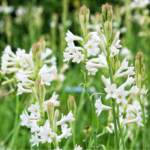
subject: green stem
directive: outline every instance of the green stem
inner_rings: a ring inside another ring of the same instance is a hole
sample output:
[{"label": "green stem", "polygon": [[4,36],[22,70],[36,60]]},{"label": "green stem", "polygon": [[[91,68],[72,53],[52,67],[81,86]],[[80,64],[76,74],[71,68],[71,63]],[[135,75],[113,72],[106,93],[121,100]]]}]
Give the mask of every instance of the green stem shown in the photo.
[{"label": "green stem", "polygon": [[17,129],[18,118],[19,104],[19,97],[17,94],[16,99],[16,114],[15,119],[14,130],[11,144],[11,149],[13,149],[15,144],[16,140],[15,140],[18,132]]},{"label": "green stem", "polygon": [[86,98],[89,102],[90,104],[91,110],[93,110],[93,105],[91,101],[90,100],[87,88],[87,81],[88,71],[86,69],[85,78],[85,86]]},{"label": "green stem", "polygon": [[117,105],[117,120],[119,128],[119,130],[120,132],[123,145],[123,149],[125,150],[126,148],[123,134],[123,131],[120,124],[119,115],[119,105]]},{"label": "green stem", "polygon": [[[91,145],[90,143],[87,149],[91,149],[92,146],[94,142],[94,140],[92,140]],[[96,138],[98,138],[105,134],[105,132],[102,132],[102,133],[96,136]]]},{"label": "green stem", "polygon": [[[117,122],[116,117],[116,113],[115,108],[116,104],[116,100],[112,98],[112,105],[113,119],[115,129],[115,133],[116,145],[116,149],[119,149],[119,140],[117,127],[117,123],[116,120]],[[111,67],[111,65],[109,65],[109,71],[111,84],[115,83],[114,82],[113,79],[113,75]],[[109,63],[110,63],[110,62],[109,61]]]},{"label": "green stem", "polygon": [[94,145],[94,150],[97,150],[97,132],[94,132],[94,142],[95,140]]},{"label": "green stem", "polygon": [[73,143],[74,149],[76,144],[75,141],[75,120],[73,123]]},{"label": "green stem", "polygon": [[117,127],[116,118],[116,114],[115,110],[116,102],[113,98],[112,100],[112,104],[113,118],[114,123],[115,133],[116,145],[116,149],[118,150],[119,148],[119,141]]},{"label": "green stem", "polygon": [[14,129],[12,129],[3,141],[3,145],[4,145],[13,133]]},{"label": "green stem", "polygon": [[142,106],[143,120],[143,126],[144,124],[143,131],[143,149],[146,149],[146,129],[145,116],[145,111],[143,106]]}]

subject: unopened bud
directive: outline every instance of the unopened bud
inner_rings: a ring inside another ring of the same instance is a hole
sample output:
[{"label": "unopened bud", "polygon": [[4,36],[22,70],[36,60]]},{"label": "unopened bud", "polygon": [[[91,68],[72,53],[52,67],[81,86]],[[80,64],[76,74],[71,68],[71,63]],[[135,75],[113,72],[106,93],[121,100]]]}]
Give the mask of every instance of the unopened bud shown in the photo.
[{"label": "unopened bud", "polygon": [[102,13],[100,16],[100,20],[102,25],[102,29],[104,30],[104,18]]},{"label": "unopened bud", "polygon": [[107,17],[108,21],[111,22],[112,22],[113,12],[112,10],[108,10]]},{"label": "unopened bud", "polygon": [[136,74],[139,74],[140,72],[140,63],[138,59],[136,59],[135,62],[135,68]]},{"label": "unopened bud", "polygon": [[140,90],[141,89],[141,85],[142,79],[141,74],[138,74],[138,82],[137,86]]},{"label": "unopened bud", "polygon": [[36,79],[35,83],[34,87],[35,85],[35,90],[39,98],[39,85],[41,81],[40,79]]},{"label": "unopened bud", "polygon": [[32,55],[34,62],[36,58],[35,57],[37,52],[40,51],[40,43],[35,43],[32,47]]},{"label": "unopened bud", "polygon": [[68,108],[70,112],[72,109],[72,112],[75,118],[76,109],[76,105],[75,98],[72,96],[70,94],[67,102],[68,104]]},{"label": "unopened bud", "polygon": [[100,47],[105,56],[107,56],[107,54],[104,43],[102,40],[99,41]]},{"label": "unopened bud", "polygon": [[104,24],[104,28],[107,41],[108,43],[109,31],[109,24],[107,20]]},{"label": "unopened bud", "polygon": [[39,41],[41,50],[44,52],[46,47],[46,43],[44,39],[45,38],[40,38],[40,40]]},{"label": "unopened bud", "polygon": [[108,36],[108,40],[110,40],[112,36],[112,22],[109,22],[109,28],[108,26],[109,30],[108,31],[109,35]]},{"label": "unopened bud", "polygon": [[112,43],[112,45],[115,45],[118,40],[119,40],[120,32],[118,31],[115,35],[114,39]]},{"label": "unopened bud", "polygon": [[36,67],[39,68],[41,64],[41,62],[42,52],[40,51],[39,50],[36,54]]},{"label": "unopened bud", "polygon": [[115,63],[115,73],[120,67],[120,61],[118,59]]},{"label": "unopened bud", "polygon": [[103,21],[105,22],[107,18],[106,14],[107,14],[106,10],[106,6],[104,5],[102,5],[102,11]]},{"label": "unopened bud", "polygon": [[79,15],[79,18],[82,30],[83,30],[83,34],[84,33],[86,32],[89,20],[89,17],[90,13],[89,9],[86,8],[84,4],[83,7],[81,7]]},{"label": "unopened bud", "polygon": [[48,102],[47,105],[47,113],[49,121],[50,126],[53,130],[53,126],[54,114],[54,104],[50,102]]},{"label": "unopened bud", "polygon": [[46,90],[45,92],[45,86],[40,84],[42,83],[40,81],[39,88],[39,100],[42,104],[44,102]]},{"label": "unopened bud", "polygon": [[57,108],[54,115],[54,123],[53,121],[54,125],[53,128],[54,132],[57,132],[57,122],[59,115],[59,110]]},{"label": "unopened bud", "polygon": [[59,110],[57,108],[55,111],[55,116],[54,114],[56,121],[58,119],[59,115]]}]

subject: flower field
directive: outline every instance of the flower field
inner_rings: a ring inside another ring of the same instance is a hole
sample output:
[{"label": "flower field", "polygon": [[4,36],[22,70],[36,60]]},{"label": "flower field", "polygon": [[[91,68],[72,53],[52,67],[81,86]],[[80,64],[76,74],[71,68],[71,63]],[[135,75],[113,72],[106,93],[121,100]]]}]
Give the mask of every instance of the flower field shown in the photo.
[{"label": "flower field", "polygon": [[59,1],[47,0],[40,1],[34,0],[18,1],[3,0],[0,4],[0,57],[1,55],[0,79],[0,149],[4,150],[21,149],[47,149],[64,150],[71,149],[76,150],[123,149],[150,149],[150,102],[149,98],[150,80],[150,70],[149,66],[150,60],[150,0],[131,0],[121,1],[115,0],[101,1],[79,0],[63,0]]}]

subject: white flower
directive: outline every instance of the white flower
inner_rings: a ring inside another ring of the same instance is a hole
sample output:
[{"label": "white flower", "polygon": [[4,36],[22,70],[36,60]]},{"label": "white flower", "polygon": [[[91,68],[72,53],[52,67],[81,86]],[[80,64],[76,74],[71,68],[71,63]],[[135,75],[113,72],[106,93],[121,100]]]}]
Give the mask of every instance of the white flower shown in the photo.
[{"label": "white flower", "polygon": [[133,102],[133,106],[135,106],[137,110],[137,111],[141,111],[141,106],[139,101],[138,100],[134,100]]},{"label": "white flower", "polygon": [[55,56],[52,56],[52,58],[45,60],[44,59],[44,63],[47,63],[45,64],[50,63],[54,66],[56,65],[56,60],[57,60]]},{"label": "white flower", "polygon": [[113,84],[109,86],[104,89],[107,93],[106,98],[107,99],[111,98],[109,97],[116,98],[117,97],[117,93],[116,84]]},{"label": "white flower", "polygon": [[73,57],[74,57],[72,61],[73,62],[75,62],[80,63],[84,58],[84,54],[80,53],[82,52],[77,51],[76,53],[73,53]]},{"label": "white flower", "polygon": [[85,50],[81,47],[75,46],[73,42],[69,43],[68,42],[68,47],[66,47],[65,51],[69,53],[73,53],[77,51],[81,51]]},{"label": "white flower", "polygon": [[111,107],[107,106],[102,104],[101,100],[101,96],[100,99],[99,97],[97,101],[96,99],[95,107],[97,108],[96,112],[99,117],[100,113],[104,110],[111,110]]},{"label": "white flower", "polygon": [[57,99],[58,99],[58,95],[56,95],[55,91],[52,96],[49,100],[44,101],[44,110],[48,109],[47,108],[47,103],[51,102],[52,104],[53,102],[54,106],[59,106],[59,102],[60,103]]},{"label": "white flower", "polygon": [[114,129],[114,124],[112,123],[110,123],[110,126],[106,126],[106,128],[109,133],[113,133]]},{"label": "white flower", "polygon": [[145,100],[147,92],[148,92],[148,88],[147,90],[141,89],[140,93],[140,97],[142,102]]},{"label": "white flower", "polygon": [[79,146],[76,145],[74,150],[82,150],[82,146],[81,148],[79,144]]},{"label": "white flower", "polygon": [[23,93],[32,93],[32,90],[30,89],[25,89],[21,86],[23,85],[19,83],[18,86],[17,92],[18,91],[17,95],[19,95]]},{"label": "white flower", "polygon": [[95,43],[96,42],[98,42],[99,44],[100,38],[97,33],[98,32],[91,32],[88,34],[91,38],[91,41]]},{"label": "white flower", "polygon": [[48,73],[44,74],[46,73],[42,73],[41,76],[41,85],[45,85],[43,84],[48,85],[50,85],[50,83],[54,78],[54,76]]},{"label": "white flower", "polygon": [[137,112],[137,117],[134,119],[130,120],[126,120],[124,123],[124,124],[135,123],[136,122],[138,126],[145,126],[141,123],[142,119],[141,116],[141,112]]},{"label": "white flower", "polygon": [[[26,57],[24,55],[22,59],[21,58],[19,64],[23,67],[28,68],[29,66],[29,65],[26,60]],[[25,53],[25,55],[26,55],[26,54]]]},{"label": "white flower", "polygon": [[59,141],[63,138],[67,138],[68,136],[73,135],[69,132],[71,132],[71,128],[66,128],[69,126],[67,124],[63,124],[61,125],[62,133],[60,136],[57,136],[57,140]]},{"label": "white flower", "polygon": [[38,146],[40,141],[41,141],[38,137],[36,133],[34,134],[36,135],[31,135],[32,139],[31,137],[30,142],[33,143],[32,146],[37,145]]},{"label": "white flower", "polygon": [[[135,112],[136,109],[135,109],[134,105],[130,104],[128,104],[126,109],[126,118],[129,118],[129,117],[135,117],[134,113],[137,113]],[[133,113],[134,112],[134,113]]]},{"label": "white flower", "polygon": [[140,95],[141,94],[145,96],[147,94],[148,90],[147,88],[147,90],[141,89]]},{"label": "white flower", "polygon": [[34,122],[31,124],[31,133],[34,132],[40,132],[40,127],[36,124],[38,123]]},{"label": "white flower", "polygon": [[134,84],[135,79],[131,77],[128,76],[128,77],[125,83],[124,83],[118,88],[125,88],[126,86],[130,86],[133,82]]},{"label": "white flower", "polygon": [[71,110],[67,116],[63,116],[63,114],[61,120],[57,122],[57,126],[60,125],[61,125],[66,122],[71,122],[75,120],[73,117],[72,111]]},{"label": "white flower", "polygon": [[71,42],[77,40],[83,40],[81,37],[77,36],[76,36],[68,30],[67,34],[66,32],[67,37],[65,37],[65,39],[67,42]]},{"label": "white flower", "polygon": [[95,43],[92,41],[87,41],[89,42],[85,45],[84,46],[85,49],[87,49],[88,57],[92,55],[95,56],[99,53],[99,51],[98,44],[100,43]]},{"label": "white flower", "polygon": [[31,112],[31,116],[36,117],[40,117],[40,107],[38,102],[34,103],[36,104],[31,104],[31,105],[28,109],[29,112]]},{"label": "white flower", "polygon": [[88,69],[88,75],[95,75],[98,70],[97,68],[90,68],[92,69]]},{"label": "white flower", "polygon": [[37,134],[41,136],[42,140],[41,139],[42,143],[48,142],[49,143],[53,142],[52,141],[52,138],[56,136],[56,133],[52,132],[52,129],[50,127],[46,126],[42,127],[40,127],[40,132],[41,133]]},{"label": "white flower", "polygon": [[113,57],[118,54],[120,50],[118,50],[115,46],[111,46],[111,50],[110,57]]},{"label": "white flower", "polygon": [[102,75],[101,78],[106,87],[110,86],[111,85],[110,78],[106,79],[104,75]]},{"label": "white flower", "polygon": [[19,48],[17,48],[16,55],[17,55],[17,59],[20,60],[24,57],[25,53],[25,50],[23,48],[22,50]]},{"label": "white flower", "polygon": [[133,86],[129,91],[128,95],[131,94],[137,94],[139,92],[139,88],[136,87],[138,86]]},{"label": "white flower", "polygon": [[26,112],[21,115],[20,116],[20,117],[22,121],[20,124],[23,126],[28,126],[30,119],[28,114],[26,110],[24,111]]},{"label": "white flower", "polygon": [[64,59],[63,62],[67,62],[65,61],[70,62],[68,61],[74,57],[74,56],[70,54],[67,52],[63,52]]},{"label": "white flower", "polygon": [[116,34],[112,43],[112,47],[113,46],[117,48],[121,48],[122,46],[119,44],[121,40],[119,40],[120,33],[119,30]]},{"label": "white flower", "polygon": [[50,48],[46,48],[45,52],[42,52],[42,58],[40,59],[44,60],[50,55],[52,54],[52,50]]},{"label": "white flower", "polygon": [[[124,59],[119,69],[116,72],[114,76],[115,78],[122,77],[122,76],[129,76],[129,75],[134,75],[136,73],[133,71],[134,70],[134,67],[128,67],[128,62],[126,61],[126,58]],[[124,69],[127,69],[125,72],[122,72]],[[122,72],[122,73],[121,72]]]},{"label": "white flower", "polygon": [[118,88],[117,91],[117,100],[116,101],[118,105],[120,102],[124,102],[122,103],[127,104],[127,101],[125,99],[126,95],[127,97],[128,91],[124,91],[124,88]]},{"label": "white flower", "polygon": [[100,57],[91,59],[90,60],[86,62],[86,69],[88,70],[88,74],[96,75],[94,74],[99,70],[95,68],[108,68],[107,61],[106,63],[106,58],[103,54],[103,53],[100,55],[98,56]]}]

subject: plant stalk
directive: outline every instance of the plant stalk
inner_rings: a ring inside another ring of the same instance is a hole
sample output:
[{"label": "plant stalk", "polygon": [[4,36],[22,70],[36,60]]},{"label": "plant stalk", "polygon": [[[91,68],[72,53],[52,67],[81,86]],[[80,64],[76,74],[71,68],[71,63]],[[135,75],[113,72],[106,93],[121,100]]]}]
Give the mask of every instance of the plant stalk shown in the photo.
[{"label": "plant stalk", "polygon": [[120,124],[119,115],[119,105],[117,105],[117,120],[120,133],[123,145],[123,149],[126,150],[125,141],[124,140],[123,131]]}]

